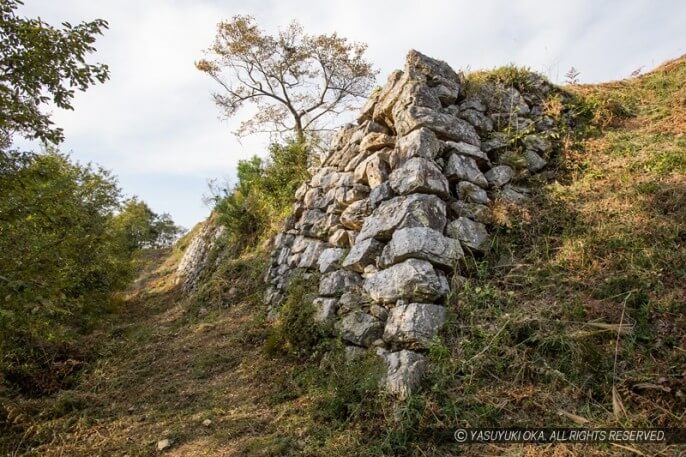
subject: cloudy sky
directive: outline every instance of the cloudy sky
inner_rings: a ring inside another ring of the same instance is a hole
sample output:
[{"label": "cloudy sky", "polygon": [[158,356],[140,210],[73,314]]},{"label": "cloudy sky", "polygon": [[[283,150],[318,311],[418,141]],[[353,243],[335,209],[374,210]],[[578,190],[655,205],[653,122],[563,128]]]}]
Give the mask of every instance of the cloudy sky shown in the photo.
[{"label": "cloudy sky", "polygon": [[407,49],[414,48],[450,63],[454,68],[479,69],[510,63],[527,66],[560,83],[570,66],[580,70],[582,83],[624,78],[640,67],[646,70],[686,52],[686,7],[683,0],[559,1],[490,0],[478,1],[437,0],[380,2],[357,0],[329,0],[321,2],[301,0],[112,0],[24,0],[23,15],[40,17],[52,24],[102,18],[108,20],[111,28],[97,43],[97,60],[110,65],[111,80],[76,97],[74,112],[54,112],[54,121],[65,129],[66,141],[61,149],[82,162],[94,161],[113,171],[127,195],[139,195],[158,212],[169,212],[179,224],[190,227],[210,213],[201,201],[209,179],[231,180],[238,160],[266,151],[267,138],[255,137],[238,141],[232,134],[242,117],[222,122],[210,97],[215,84],[193,66],[213,40],[216,22],[239,14],[252,14],[263,28],[272,32],[296,18],[309,33],[337,33],[352,40],[368,42],[368,56],[380,71],[379,84],[391,70],[402,66]]}]

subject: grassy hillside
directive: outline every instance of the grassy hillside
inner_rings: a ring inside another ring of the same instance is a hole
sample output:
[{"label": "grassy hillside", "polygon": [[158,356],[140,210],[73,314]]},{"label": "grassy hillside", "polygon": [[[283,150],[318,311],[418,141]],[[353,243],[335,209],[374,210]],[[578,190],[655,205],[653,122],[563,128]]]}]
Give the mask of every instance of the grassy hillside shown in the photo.
[{"label": "grassy hillside", "polygon": [[[464,272],[469,278],[461,292],[451,297],[451,317],[440,338],[432,344],[430,370],[421,393],[396,406],[376,392],[377,367],[373,359],[345,365],[334,342],[308,353],[274,350],[273,340],[300,330],[285,322],[275,332],[265,319],[261,281],[267,257],[265,245],[223,262],[198,295],[184,298],[175,287],[172,274],[180,252],[161,252],[149,258],[139,280],[125,298],[125,311],[115,325],[97,332],[90,340],[100,357],[83,370],[75,388],[45,398],[27,399],[0,391],[0,455],[157,455],[157,441],[170,439],[165,455],[324,455],[331,456],[372,455],[678,455],[683,449],[638,445],[458,446],[443,432],[465,426],[684,426],[686,416],[686,58],[680,58],[636,79],[598,85],[568,87],[580,100],[578,107],[590,119],[577,127],[546,181],[541,183],[528,207],[518,210],[499,203],[495,208],[499,223],[489,256],[470,260]],[[307,284],[291,292],[293,299],[307,295]]]}]

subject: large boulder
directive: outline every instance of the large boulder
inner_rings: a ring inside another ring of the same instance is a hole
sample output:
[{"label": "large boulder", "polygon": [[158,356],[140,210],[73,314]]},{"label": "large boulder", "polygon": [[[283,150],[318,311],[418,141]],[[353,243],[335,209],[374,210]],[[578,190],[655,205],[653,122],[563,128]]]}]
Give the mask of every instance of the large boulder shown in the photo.
[{"label": "large boulder", "polygon": [[328,273],[321,277],[319,285],[319,296],[339,296],[345,292],[357,287],[362,283],[362,279],[358,273],[346,270],[339,270]]},{"label": "large boulder", "polygon": [[341,259],[345,256],[347,250],[340,248],[326,248],[321,254],[318,260],[318,264],[320,273],[328,273],[335,270],[340,268]]},{"label": "large boulder", "polygon": [[390,166],[394,169],[401,165],[413,157],[421,157],[432,160],[438,156],[441,145],[435,134],[430,129],[422,127],[398,139],[396,146],[389,159]]},{"label": "large boulder", "polygon": [[408,108],[404,109],[397,114],[395,120],[395,124],[398,135],[406,135],[417,128],[424,127],[430,128],[441,138],[456,141],[462,141],[476,146],[480,146],[480,138],[474,127],[466,121],[448,114],[440,112],[430,108],[419,106],[411,106]]},{"label": "large boulder", "polygon": [[483,250],[486,248],[488,239],[488,233],[484,224],[473,221],[466,217],[460,217],[456,220],[451,222],[446,229],[446,233],[451,237],[459,240],[464,245],[472,249],[479,250]]},{"label": "large boulder", "polygon": [[384,355],[387,367],[387,373],[382,384],[387,392],[401,399],[405,399],[418,387],[426,367],[426,358],[421,354],[407,350],[400,350],[402,351],[388,353]]},{"label": "large boulder", "polygon": [[361,311],[355,311],[342,318],[338,325],[338,330],[342,339],[353,344],[360,346],[369,347],[373,342],[382,337],[383,333],[383,323],[375,317]]},{"label": "large boulder", "polygon": [[433,337],[437,334],[444,322],[446,315],[446,308],[440,305],[421,303],[409,303],[411,304],[397,306],[391,309],[387,319],[384,331],[383,339],[387,342],[393,345],[405,345],[409,347],[426,348]]},{"label": "large boulder", "polygon": [[450,179],[456,179],[473,183],[481,187],[487,187],[488,183],[487,179],[478,167],[475,160],[471,157],[455,154],[451,154],[445,167],[445,175]]},{"label": "large boulder", "polygon": [[381,303],[394,303],[399,299],[416,302],[432,302],[448,294],[448,284],[444,275],[437,274],[430,262],[417,259],[409,259],[376,273],[366,278],[363,284],[364,291],[375,301]]},{"label": "large boulder", "polygon": [[362,199],[354,202],[347,207],[342,213],[340,217],[340,223],[346,228],[354,230],[360,230],[366,218],[371,213],[371,207],[368,199]]},{"label": "large boulder", "polygon": [[389,182],[392,188],[397,194],[404,195],[412,193],[421,193],[436,194],[442,197],[446,197],[449,193],[448,181],[435,164],[430,160],[420,157],[416,157],[408,160],[401,166],[393,171],[389,178]]},{"label": "large boulder", "polygon": [[362,273],[367,265],[375,264],[377,258],[381,252],[384,244],[372,238],[368,238],[366,239],[357,241],[344,260],[342,264],[343,267],[348,269]]},{"label": "large boulder", "polygon": [[379,267],[385,268],[410,258],[414,258],[426,260],[440,268],[452,270],[457,261],[461,259],[464,255],[459,241],[446,237],[442,233],[427,227],[416,227],[412,228],[406,228],[395,231],[390,242],[385,247],[379,261]]},{"label": "large boulder", "polygon": [[397,229],[413,227],[429,227],[442,232],[446,223],[446,207],[444,202],[435,195],[419,194],[412,194],[407,196],[396,197],[381,203],[364,222],[357,238],[359,240],[373,238],[384,241],[390,239],[393,232]]}]

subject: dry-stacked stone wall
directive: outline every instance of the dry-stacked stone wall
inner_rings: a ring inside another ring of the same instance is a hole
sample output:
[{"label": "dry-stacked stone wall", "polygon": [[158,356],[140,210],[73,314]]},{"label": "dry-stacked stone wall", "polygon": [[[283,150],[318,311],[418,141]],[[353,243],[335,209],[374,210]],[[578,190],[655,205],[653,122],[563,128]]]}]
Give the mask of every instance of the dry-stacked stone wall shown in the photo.
[{"label": "dry-stacked stone wall", "polygon": [[527,93],[497,82],[486,82],[476,89],[464,91],[464,78],[445,63],[410,50],[404,70],[391,73],[386,86],[374,93],[361,111],[357,124],[342,128],[310,180],[298,189],[293,214],[274,241],[271,265],[266,276],[267,285],[266,300],[275,316],[284,298],[290,276],[296,270],[317,271],[321,274],[318,296],[314,302],[317,321],[331,321],[351,355],[372,349],[385,359],[388,370],[384,386],[391,392],[404,397],[416,385],[426,364],[423,353],[446,319],[445,301],[451,287],[451,280],[467,250],[479,253],[489,246],[490,205],[496,198],[519,205],[527,199],[528,189],[515,183],[545,168],[551,149],[553,119],[545,115],[543,103],[553,87],[535,74],[531,74]]},{"label": "dry-stacked stone wall", "polygon": [[[197,289],[198,284],[208,268],[214,266],[209,264],[211,258],[210,253],[215,247],[218,241],[225,232],[225,227],[217,223],[214,217],[210,216],[202,225],[185,250],[176,271],[176,284],[179,284],[182,290],[188,293],[192,292]],[[215,263],[220,259],[216,258]]]}]

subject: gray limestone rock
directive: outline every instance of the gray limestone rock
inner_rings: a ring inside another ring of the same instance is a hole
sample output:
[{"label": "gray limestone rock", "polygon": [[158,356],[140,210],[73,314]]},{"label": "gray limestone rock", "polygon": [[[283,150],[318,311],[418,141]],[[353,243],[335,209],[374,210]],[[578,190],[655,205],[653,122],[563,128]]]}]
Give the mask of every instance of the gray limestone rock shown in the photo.
[{"label": "gray limestone rock", "polygon": [[367,217],[371,212],[371,206],[368,198],[354,202],[343,211],[340,217],[340,223],[346,228],[354,230],[360,230]]},{"label": "gray limestone rock", "polygon": [[525,150],[524,155],[527,165],[528,170],[533,173],[539,171],[547,165],[547,162],[542,158],[535,151],[531,150]]},{"label": "gray limestone rock", "polygon": [[426,358],[421,354],[407,350],[402,350],[397,352],[393,352],[382,354],[387,364],[387,373],[383,380],[382,384],[385,390],[389,393],[396,396],[400,399],[405,399],[418,387],[426,367]]},{"label": "gray limestone rock", "polygon": [[446,223],[446,210],[445,203],[435,195],[418,194],[396,197],[381,203],[364,222],[357,239],[375,238],[381,240],[388,240],[396,229],[422,226],[429,227],[442,232]]},{"label": "gray limestone rock", "polygon": [[313,306],[315,311],[313,316],[313,320],[320,323],[330,321],[336,316],[337,302],[336,298],[318,297],[313,300]]},{"label": "gray limestone rock", "polygon": [[466,202],[470,202],[475,203],[487,205],[490,201],[485,190],[478,186],[470,182],[462,181],[457,184],[457,192],[460,199]]},{"label": "gray limestone rock", "polygon": [[498,188],[503,186],[511,181],[514,176],[514,170],[510,167],[506,165],[500,165],[492,168],[484,174],[485,176],[491,186]]},{"label": "gray limestone rock", "polygon": [[399,299],[421,302],[430,302],[445,296],[448,292],[448,283],[444,276],[438,275],[429,261],[416,259],[409,259],[380,271],[364,280],[363,288],[376,303],[394,303]]},{"label": "gray limestone rock", "polygon": [[468,143],[462,142],[445,141],[444,145],[447,149],[451,150],[459,154],[472,157],[481,163],[490,164],[490,161],[487,155],[482,151],[480,147]]},{"label": "gray limestone rock", "polygon": [[314,242],[310,242],[300,256],[297,264],[298,268],[314,269],[318,261],[321,254],[325,248],[325,243],[318,240]]},{"label": "gray limestone rock", "polygon": [[383,324],[380,320],[369,314],[359,311],[355,311],[342,318],[338,326],[338,330],[343,340],[358,346],[369,347],[372,343],[383,335]]},{"label": "gray limestone rock", "polygon": [[369,238],[357,241],[344,260],[342,264],[343,267],[348,269],[362,273],[367,265],[376,263],[376,260],[383,248],[383,244],[380,242],[372,238]]},{"label": "gray limestone rock", "polygon": [[546,138],[541,135],[533,134],[525,136],[522,140],[526,148],[537,152],[544,153],[551,149],[551,142]]},{"label": "gray limestone rock", "polygon": [[488,133],[494,130],[494,126],[493,122],[489,117],[485,115],[481,112],[473,109],[468,109],[459,112],[459,117],[467,121],[471,124],[481,133]]},{"label": "gray limestone rock", "polygon": [[435,134],[428,128],[423,127],[409,133],[404,136],[399,138],[396,144],[396,147],[390,156],[389,163],[392,169],[397,168],[408,160],[414,157],[421,157],[432,160],[437,157],[440,150],[440,143]]},{"label": "gray limestone rock", "polygon": [[450,206],[451,211],[458,217],[463,216],[478,222],[486,224],[491,224],[493,221],[493,216],[491,211],[488,206],[480,204],[467,202],[460,200],[452,202]]},{"label": "gray limestone rock", "polygon": [[403,228],[394,232],[391,240],[384,249],[379,260],[379,267],[385,268],[410,258],[422,259],[431,262],[434,266],[445,269],[452,270],[457,261],[461,259],[464,255],[458,240],[445,237],[442,233],[427,227]]},{"label": "gray limestone rock", "polygon": [[395,194],[389,182],[386,182],[376,187],[369,193],[369,198],[372,208],[378,207],[380,203],[391,198],[395,196]]},{"label": "gray limestone rock", "polygon": [[339,269],[341,261],[346,253],[346,249],[336,248],[328,248],[322,251],[320,258],[318,260],[318,264],[320,273],[328,273],[335,270]]},{"label": "gray limestone rock", "polygon": [[446,233],[451,237],[460,240],[461,243],[467,247],[477,250],[483,250],[487,247],[488,233],[484,224],[477,222],[465,217],[460,217],[456,220],[451,222],[446,229]]},{"label": "gray limestone rock", "polygon": [[360,143],[360,150],[373,152],[382,149],[386,147],[390,147],[392,148],[395,144],[395,138],[389,135],[383,133],[375,132],[371,132],[362,139]]},{"label": "gray limestone rock", "polygon": [[340,228],[335,230],[328,240],[329,244],[333,246],[341,248],[345,248],[350,246],[350,241],[348,237],[348,232],[344,229]]},{"label": "gray limestone rock", "polygon": [[488,181],[477,165],[475,160],[470,157],[457,154],[451,154],[445,167],[445,175],[450,179],[457,179],[463,181],[468,181],[484,188],[488,186]]},{"label": "gray limestone rock", "polygon": [[419,157],[415,157],[408,160],[401,166],[393,171],[389,177],[389,182],[392,188],[397,194],[404,195],[412,193],[419,193],[436,194],[442,197],[447,197],[449,190],[448,181],[435,164],[431,161],[427,159]]},{"label": "gray limestone rock", "polygon": [[438,137],[455,141],[461,141],[478,146],[480,145],[480,139],[475,129],[471,124],[464,120],[429,108],[418,106],[412,106],[399,112],[395,118],[397,131],[399,135],[406,135],[417,128],[426,127],[434,131]]},{"label": "gray limestone rock", "polygon": [[400,345],[415,348],[426,348],[431,340],[438,332],[445,321],[446,313],[446,308],[440,305],[420,303],[412,303],[405,305],[400,305],[393,308],[389,312],[384,331],[383,339],[387,342],[393,345]]},{"label": "gray limestone rock", "polygon": [[521,189],[515,187],[508,184],[504,186],[498,195],[501,199],[509,203],[515,204],[519,205],[525,203],[528,198],[527,194],[521,191]]},{"label": "gray limestone rock", "polygon": [[321,277],[319,285],[319,295],[327,297],[339,296],[345,292],[357,287],[362,283],[362,279],[358,273],[346,270],[338,270],[326,274]]}]

